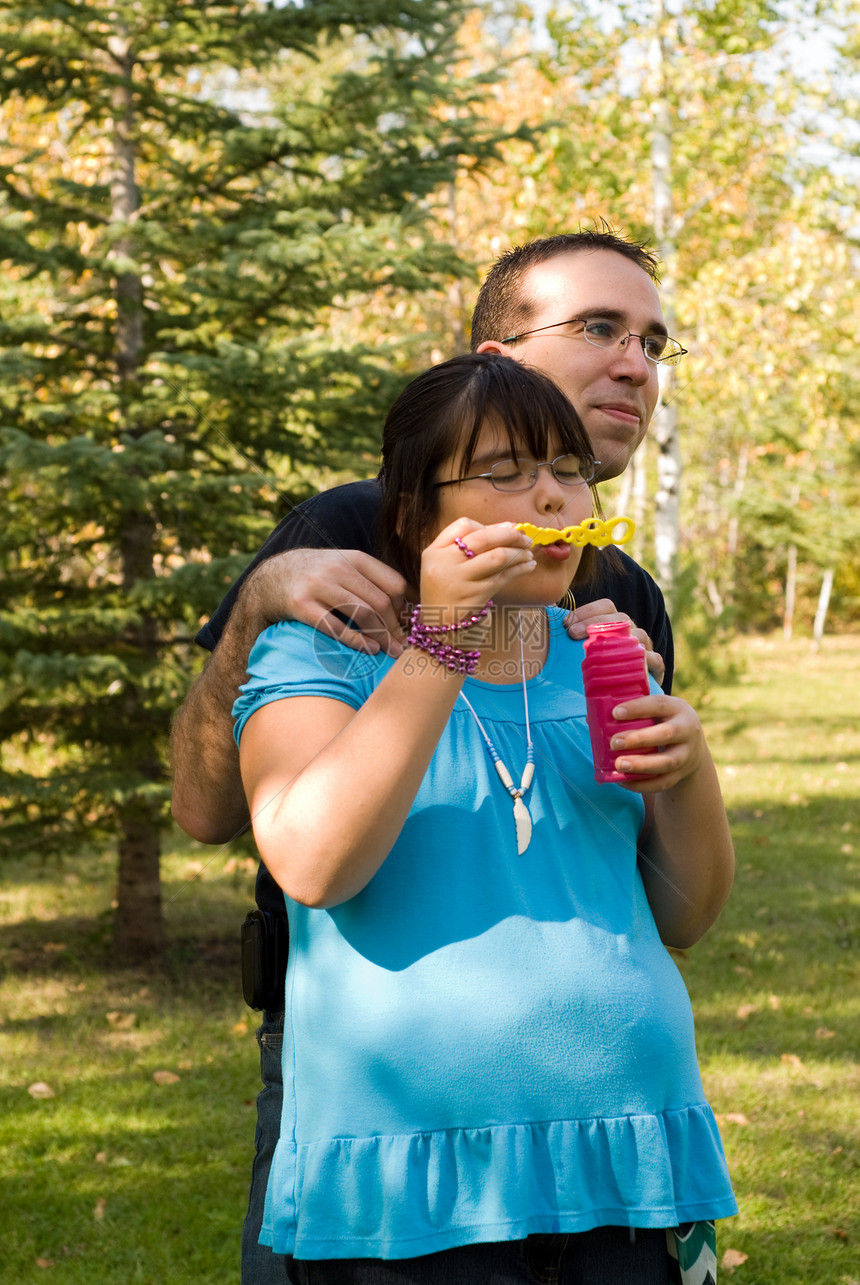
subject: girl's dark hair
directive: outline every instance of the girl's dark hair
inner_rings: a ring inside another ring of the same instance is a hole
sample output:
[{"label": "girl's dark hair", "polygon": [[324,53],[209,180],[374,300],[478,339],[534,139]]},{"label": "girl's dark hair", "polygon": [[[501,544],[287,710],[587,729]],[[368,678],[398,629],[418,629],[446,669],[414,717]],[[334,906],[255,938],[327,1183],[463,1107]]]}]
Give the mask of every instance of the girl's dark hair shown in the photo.
[{"label": "girl's dark hair", "polygon": [[[513,459],[525,454],[539,461],[547,460],[550,439],[556,454],[571,453],[589,461],[592,457],[591,446],[578,414],[556,384],[546,375],[507,356],[489,352],[459,356],[431,368],[412,381],[393,404],[385,422],[380,477],[383,493],[377,534],[382,557],[415,588],[419,586],[421,552],[436,534],[440,492],[433,484],[441,480],[440,469],[461,451],[458,477],[467,477],[482,428],[488,422],[505,433]],[[586,545],[573,583],[585,583],[593,572],[595,549]],[[596,511],[600,511],[596,491],[592,487]]]}]

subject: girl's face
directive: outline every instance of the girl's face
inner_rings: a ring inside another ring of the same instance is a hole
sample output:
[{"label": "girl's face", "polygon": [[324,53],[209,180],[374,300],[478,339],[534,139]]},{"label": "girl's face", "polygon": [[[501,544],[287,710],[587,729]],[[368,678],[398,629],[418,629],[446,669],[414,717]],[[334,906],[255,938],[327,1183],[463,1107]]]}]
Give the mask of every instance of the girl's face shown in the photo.
[{"label": "girl's face", "polygon": [[[435,535],[457,519],[464,516],[486,525],[507,522],[528,522],[538,526],[563,528],[577,524],[593,515],[592,492],[586,483],[568,484],[558,481],[548,463],[567,453],[557,440],[549,440],[546,461],[538,459],[537,481],[528,490],[499,491],[490,479],[478,476],[489,472],[493,465],[511,459],[511,450],[506,434],[485,423],[466,473],[466,479],[437,488],[438,516]],[[555,602],[563,596],[573,579],[581,557],[581,549],[564,543],[533,547],[537,567],[534,572],[515,581],[506,594],[502,592],[495,600],[510,605],[544,605]],[[461,470],[462,453],[458,452],[440,468],[437,481],[456,478]],[[529,453],[524,449],[519,458],[520,466]]]}]

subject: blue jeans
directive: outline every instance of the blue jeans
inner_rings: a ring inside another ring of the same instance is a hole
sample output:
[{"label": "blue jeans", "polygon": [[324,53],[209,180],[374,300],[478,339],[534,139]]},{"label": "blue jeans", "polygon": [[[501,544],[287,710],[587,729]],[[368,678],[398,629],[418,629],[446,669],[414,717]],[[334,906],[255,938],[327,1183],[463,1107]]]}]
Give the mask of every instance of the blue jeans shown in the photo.
[{"label": "blue jeans", "polygon": [[605,1226],[584,1233],[536,1235],[520,1241],[469,1245],[416,1258],[395,1260],[355,1259],[318,1262],[294,1260],[292,1267],[295,1285],[667,1285],[669,1272],[665,1230],[647,1230]]},{"label": "blue jeans", "polygon": [[279,1138],[283,1091],[282,1067],[283,1017],[282,1013],[264,1013],[257,1035],[260,1052],[260,1074],[264,1086],[257,1098],[257,1121],[254,1158],[248,1208],[242,1231],[241,1272],[242,1285],[284,1285],[291,1280],[290,1270],[291,1259],[259,1244],[258,1239],[262,1223],[267,1183],[275,1147]]}]

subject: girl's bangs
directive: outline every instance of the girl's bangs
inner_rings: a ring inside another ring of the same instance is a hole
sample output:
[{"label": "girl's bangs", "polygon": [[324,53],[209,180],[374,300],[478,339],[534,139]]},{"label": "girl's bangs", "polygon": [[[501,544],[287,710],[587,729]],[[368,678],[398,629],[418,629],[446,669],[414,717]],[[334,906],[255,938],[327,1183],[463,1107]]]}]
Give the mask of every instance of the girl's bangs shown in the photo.
[{"label": "girl's bangs", "polygon": [[[546,459],[550,454],[573,454],[583,458],[591,458],[591,446],[572,414],[566,400],[556,407],[548,404],[545,396],[536,396],[533,389],[518,383],[511,389],[500,389],[494,385],[473,409],[472,422],[465,441],[458,476],[465,477],[470,470],[481,432],[486,427],[496,428],[501,434],[513,459],[528,457],[538,460]],[[557,441],[560,449],[550,448],[550,441]],[[559,390],[559,399],[565,397]]]}]

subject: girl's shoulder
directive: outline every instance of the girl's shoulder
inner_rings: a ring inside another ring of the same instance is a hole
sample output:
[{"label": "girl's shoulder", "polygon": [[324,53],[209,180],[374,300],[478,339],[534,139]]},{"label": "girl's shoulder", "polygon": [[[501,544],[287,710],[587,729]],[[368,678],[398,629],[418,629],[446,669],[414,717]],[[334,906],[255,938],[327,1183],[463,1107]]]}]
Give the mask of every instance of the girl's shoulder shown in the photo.
[{"label": "girl's shoulder", "polygon": [[269,626],[258,638],[248,660],[247,680],[239,687],[239,694],[233,706],[234,736],[238,739],[247,719],[261,705],[294,697],[316,696],[340,701],[356,709],[362,705],[392,662],[388,656],[367,656],[304,624],[290,621]]},{"label": "girl's shoulder", "polygon": [[251,650],[248,665],[248,677],[261,681],[282,679],[286,673],[294,680],[324,678],[328,676],[361,685],[391,664],[390,658],[381,654],[374,656],[359,652],[340,641],[312,627],[297,621],[283,621],[270,626],[260,634]]}]

